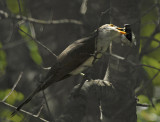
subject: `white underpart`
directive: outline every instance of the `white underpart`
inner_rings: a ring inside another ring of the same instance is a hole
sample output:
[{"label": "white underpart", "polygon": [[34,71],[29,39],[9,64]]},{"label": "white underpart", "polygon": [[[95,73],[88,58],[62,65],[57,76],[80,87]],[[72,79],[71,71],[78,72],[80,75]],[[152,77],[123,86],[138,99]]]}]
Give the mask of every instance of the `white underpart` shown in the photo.
[{"label": "white underpart", "polygon": [[[111,35],[110,30],[105,30],[105,29],[101,31],[100,30],[99,35],[97,39],[96,48],[97,46],[95,53],[96,59],[96,61],[94,56],[92,56],[89,58],[81,65],[71,72],[68,74],[74,75],[78,74],[85,70],[86,68],[91,67],[92,67],[93,63],[94,61],[94,63],[98,61],[98,59],[102,57],[103,53],[107,50],[110,44],[110,42],[118,35]],[[116,33],[120,35],[118,32]],[[98,53],[98,54],[96,53],[97,51]]]}]

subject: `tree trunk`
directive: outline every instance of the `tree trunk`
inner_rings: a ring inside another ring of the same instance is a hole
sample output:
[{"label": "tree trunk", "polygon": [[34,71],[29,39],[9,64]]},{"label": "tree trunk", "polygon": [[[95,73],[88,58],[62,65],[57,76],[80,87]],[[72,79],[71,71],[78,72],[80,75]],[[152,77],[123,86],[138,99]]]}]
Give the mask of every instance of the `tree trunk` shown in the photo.
[{"label": "tree trunk", "polygon": [[[110,57],[108,67],[104,80],[110,81],[115,88],[116,92],[115,99],[114,97],[107,101],[102,100],[102,103],[103,113],[106,118],[107,116],[106,121],[109,122],[136,122],[136,101],[134,91],[136,87],[137,77],[135,67],[130,64],[130,63],[120,60],[117,59],[113,57]],[[132,24],[132,29],[136,36],[136,39],[139,40],[139,32],[140,28],[139,27],[139,23],[133,23],[138,20],[137,19],[139,16],[139,11],[137,3],[139,1],[133,0],[123,0],[119,1],[115,0],[111,0],[111,23],[112,23],[118,26],[123,27],[124,24]],[[116,55],[124,57],[126,59],[136,63],[138,62],[138,55],[139,41],[136,43],[138,43],[136,47],[133,47],[121,46],[120,41],[116,40],[116,41],[117,42],[113,41],[112,46],[111,52]]]}]

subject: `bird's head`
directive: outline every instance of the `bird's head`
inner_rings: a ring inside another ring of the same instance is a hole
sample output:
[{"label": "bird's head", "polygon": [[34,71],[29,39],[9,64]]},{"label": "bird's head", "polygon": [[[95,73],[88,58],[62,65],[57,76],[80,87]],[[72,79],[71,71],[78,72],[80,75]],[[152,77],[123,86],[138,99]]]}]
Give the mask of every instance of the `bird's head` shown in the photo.
[{"label": "bird's head", "polygon": [[98,34],[98,38],[103,40],[107,40],[106,39],[110,41],[118,39],[119,40],[120,38],[122,45],[126,45],[131,46],[136,45],[136,41],[133,32],[132,34],[128,33],[127,34],[127,30],[124,26],[124,28],[120,28],[112,24],[107,24],[103,25],[99,28],[97,30]]},{"label": "bird's head", "polygon": [[121,37],[119,36],[124,35],[127,33],[118,27],[112,24],[104,24],[106,25],[102,25],[98,30],[99,38],[107,38],[111,40],[114,40],[112,39],[119,37],[117,36]]}]

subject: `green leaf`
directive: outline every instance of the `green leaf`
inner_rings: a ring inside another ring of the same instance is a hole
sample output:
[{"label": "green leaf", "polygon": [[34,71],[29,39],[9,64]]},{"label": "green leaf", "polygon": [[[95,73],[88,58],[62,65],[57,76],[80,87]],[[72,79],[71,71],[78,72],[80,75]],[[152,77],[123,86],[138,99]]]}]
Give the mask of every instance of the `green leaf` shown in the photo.
[{"label": "green leaf", "polygon": [[23,120],[24,116],[21,114],[16,115],[18,114],[14,115],[16,116],[10,117],[10,116],[12,112],[12,111],[6,109],[2,109],[4,110],[1,110],[0,114],[0,118],[5,121],[2,122],[9,122],[7,121],[16,122],[21,122]]},{"label": "green leaf", "polygon": [[24,24],[19,27],[25,32],[19,31],[19,32],[26,41],[27,42],[27,46],[30,52],[30,55],[32,59],[35,63],[39,65],[42,64],[42,59],[39,53],[38,47],[36,42],[26,35],[25,33],[31,34],[29,27],[27,24]]},{"label": "green leaf", "polygon": [[[6,53],[1,49],[0,50],[0,76],[4,74],[5,73],[5,69],[7,65],[6,57]],[[0,48],[2,48],[2,44],[0,42]]]},{"label": "green leaf", "polygon": [[[6,99],[6,102],[10,104],[13,104],[17,101],[22,101],[24,99],[24,95],[22,93],[18,92],[17,92],[14,90],[10,96]],[[8,94],[11,90],[12,89],[7,89],[5,90],[0,90],[0,99],[4,99],[4,97],[8,95]]]},{"label": "green leaf", "polygon": [[[151,108],[151,110],[150,109],[151,113],[154,113],[160,116],[160,103],[155,104],[155,108]],[[156,109],[155,109],[156,108]]]},{"label": "green leaf", "polygon": [[156,39],[160,41],[160,33],[158,33],[153,37]]},{"label": "green leaf", "polygon": [[[142,60],[142,64],[144,64],[158,68],[160,68],[160,62],[153,58],[148,56],[143,56]],[[154,76],[158,71],[155,69],[149,67],[145,67],[144,65],[144,68],[147,72],[150,78],[150,79],[154,77]],[[160,77],[160,73],[152,82],[156,85],[160,85],[160,80],[159,82]]]},{"label": "green leaf", "polygon": [[[6,0],[6,3],[8,8],[12,13],[17,14],[19,13],[19,9],[18,0]],[[24,7],[23,7],[24,5],[24,1],[23,0],[19,0],[22,14],[24,11]]]},{"label": "green leaf", "polygon": [[140,103],[145,103],[149,104],[150,102],[148,98],[149,97],[147,97],[144,95],[139,95],[138,98]]},{"label": "green leaf", "polygon": [[[153,113],[151,113],[147,111],[142,111],[140,114],[142,118],[143,116],[143,119],[147,122],[157,122],[155,121],[159,122],[157,120],[158,117],[159,116]],[[143,122],[144,122],[144,121],[143,120]]]},{"label": "green leaf", "polygon": [[150,36],[153,32],[155,28],[155,24],[146,24],[143,28],[142,26],[141,32],[141,36]]}]

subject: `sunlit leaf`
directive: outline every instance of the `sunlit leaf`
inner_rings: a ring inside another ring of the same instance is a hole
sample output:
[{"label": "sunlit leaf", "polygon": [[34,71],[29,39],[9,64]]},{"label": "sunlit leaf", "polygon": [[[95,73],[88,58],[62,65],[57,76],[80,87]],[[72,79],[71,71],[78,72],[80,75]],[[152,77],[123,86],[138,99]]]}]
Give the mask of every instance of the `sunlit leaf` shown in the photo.
[{"label": "sunlit leaf", "polygon": [[151,110],[151,112],[156,114],[160,116],[160,103],[156,103],[158,104],[155,104],[155,108],[151,108],[150,112]]},{"label": "sunlit leaf", "polygon": [[[6,102],[10,104],[13,104],[17,101],[22,101],[24,99],[24,95],[21,93],[14,90],[10,96],[6,99]],[[6,95],[7,97],[8,93],[12,90],[11,89],[7,89],[5,90],[0,90],[0,99],[3,99]]]},{"label": "sunlit leaf", "polygon": [[144,111],[143,110],[140,114],[144,119],[145,120],[148,122],[155,122],[157,119],[158,115],[156,115],[156,114]]},{"label": "sunlit leaf", "polygon": [[[19,13],[19,9],[18,0],[6,0],[7,6],[8,8],[12,13],[17,14]],[[23,14],[24,10],[23,8],[25,7],[23,7],[24,5],[24,1],[23,0],[19,0],[20,4],[21,11]]]},{"label": "sunlit leaf", "polygon": [[141,28],[141,36],[150,36],[153,32],[155,28],[155,24],[147,24]]},{"label": "sunlit leaf", "polygon": [[156,39],[160,41],[160,33],[158,33],[153,37]]},{"label": "sunlit leaf", "polygon": [[0,115],[1,119],[5,122],[11,121],[12,122],[21,122],[23,120],[24,116],[21,114],[16,115],[18,114],[14,115],[16,116],[10,117],[10,116],[12,112],[12,111],[6,109],[2,109],[4,110],[1,110]]},{"label": "sunlit leaf", "polygon": [[[143,65],[144,64],[158,68],[160,68],[160,62],[157,60],[151,57],[147,56],[143,56],[142,61]],[[148,67],[144,67],[144,68],[147,72],[150,78],[150,79],[154,77],[154,76],[158,71],[155,69]],[[160,85],[160,73],[153,81],[154,84],[156,85]]]},{"label": "sunlit leaf", "polygon": [[150,102],[148,98],[149,97],[147,97],[143,95],[139,95],[138,98],[140,103],[145,103],[149,104]]},{"label": "sunlit leaf", "polygon": [[25,32],[19,31],[22,36],[26,41],[28,48],[30,51],[30,55],[32,59],[35,63],[39,65],[42,64],[42,59],[39,53],[37,43],[34,43],[36,42],[29,37],[27,37],[29,36],[24,33],[32,34],[31,33],[28,25],[27,24],[23,25],[25,24],[21,25],[20,28]]}]

